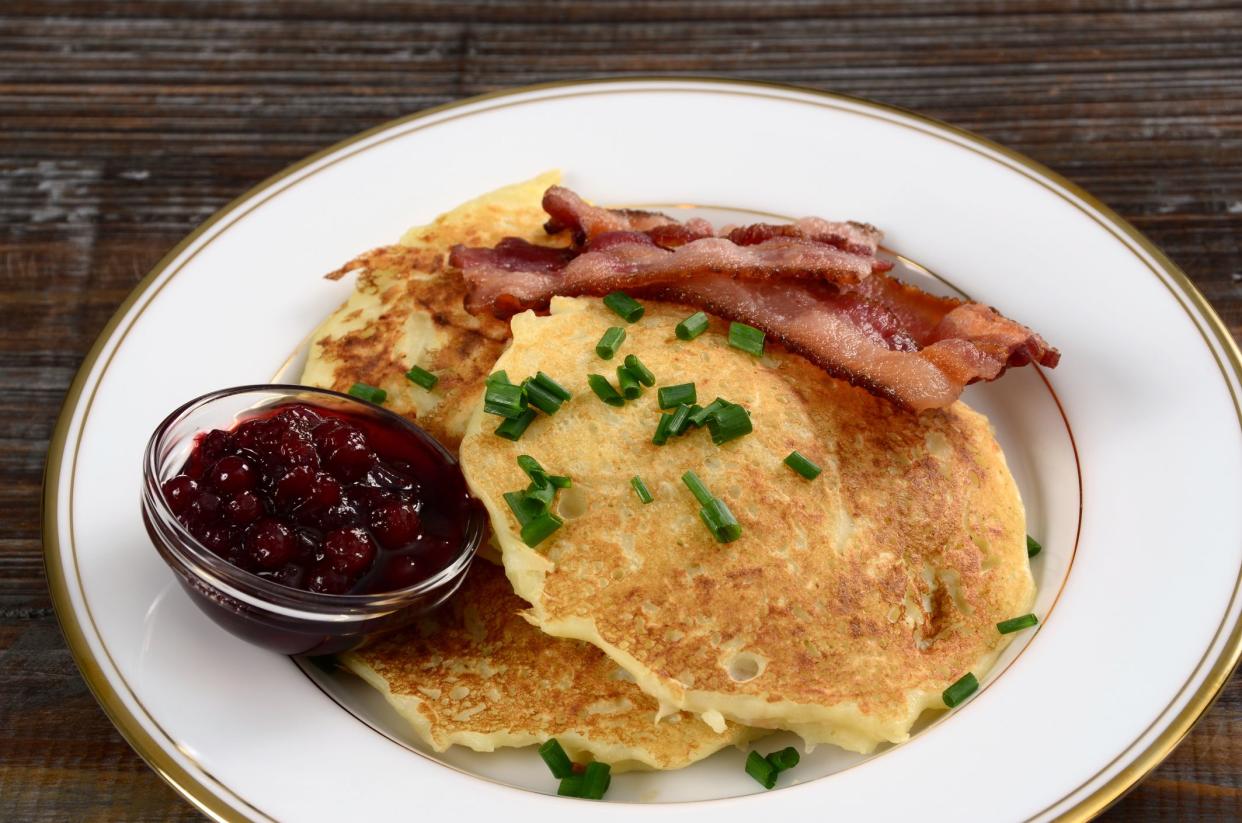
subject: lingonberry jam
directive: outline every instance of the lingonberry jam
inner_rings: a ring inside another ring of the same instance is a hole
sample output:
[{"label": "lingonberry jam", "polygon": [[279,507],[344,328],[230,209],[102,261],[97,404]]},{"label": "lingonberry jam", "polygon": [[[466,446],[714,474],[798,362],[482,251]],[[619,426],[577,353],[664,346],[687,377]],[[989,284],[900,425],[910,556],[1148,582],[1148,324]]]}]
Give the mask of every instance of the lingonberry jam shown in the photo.
[{"label": "lingonberry jam", "polygon": [[192,453],[178,474],[160,486],[169,509],[194,537],[232,565],[289,587],[329,594],[368,594],[401,590],[432,577],[452,563],[464,540],[472,503],[458,468],[394,421],[300,402],[277,406],[243,420],[231,430],[214,430],[197,435]]}]

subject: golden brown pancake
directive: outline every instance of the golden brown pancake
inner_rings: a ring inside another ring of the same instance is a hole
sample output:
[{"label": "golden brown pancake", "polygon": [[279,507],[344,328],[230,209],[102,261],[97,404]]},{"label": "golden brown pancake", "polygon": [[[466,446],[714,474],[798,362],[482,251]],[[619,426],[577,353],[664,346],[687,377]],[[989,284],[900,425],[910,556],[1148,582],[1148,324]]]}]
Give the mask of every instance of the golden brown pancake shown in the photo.
[{"label": "golden brown pancake", "polygon": [[[301,383],[346,392],[356,381],[387,390],[386,408],[414,419],[448,448],[455,451],[483,381],[509,338],[508,324],[488,315],[472,316],[463,307],[465,288],[458,271],[445,268],[449,251],[454,244],[491,245],[510,235],[553,246],[568,240],[551,238],[541,229],[546,216],[540,205],[543,190],[561,179],[558,172],[548,172],[533,179],[496,190],[445,213],[429,225],[409,230],[398,244],[366,252],[328,276],[337,277],[357,271],[356,293],[312,333],[309,361]],[[438,384],[428,392],[403,376],[415,364],[439,376]]]},{"label": "golden brown pancake", "polygon": [[378,689],[437,752],[457,743],[482,752],[505,746],[527,746],[555,737],[572,757],[581,762],[583,755],[612,764],[617,771],[632,768],[681,768],[724,747],[753,738],[757,733],[734,724],[719,734],[693,715],[680,713],[657,720],[658,703],[635,686],[630,676],[591,644],[549,637],[520,616],[527,604],[515,596],[500,567],[476,561],[462,587],[447,606],[416,625],[343,657],[343,663]]},{"label": "golden brown pancake", "polygon": [[[1028,611],[1035,592],[1026,553],[1023,506],[986,419],[962,404],[917,415],[828,376],[804,360],[772,347],[762,359],[728,346],[723,323],[689,343],[675,338],[674,327],[691,310],[650,302],[641,321],[626,325],[595,299],[555,298],[550,317],[521,314],[512,319],[513,343],[495,365],[516,382],[541,369],[574,394],[555,416],[540,415],[517,443],[492,434],[499,420],[477,407],[459,451],[467,480],[488,508],[514,590],[533,605],[530,617],[547,633],[594,643],[634,676],[638,685],[669,708],[694,712],[719,729],[726,719],[747,725],[793,729],[811,743],[830,742],[865,753],[882,741],[902,742],[922,710],[943,705],[940,692],[970,670],[981,678],[1008,641],[994,624]],[[637,354],[663,386],[694,382],[701,405],[721,396],[750,410],[754,433],[717,447],[703,429],[657,446],[650,442],[659,416],[654,388],[620,408],[603,404],[586,385],[590,371],[615,379],[615,368],[627,354]],[[525,487],[527,479],[515,461],[519,454],[533,455],[548,471],[573,477],[574,493],[561,492],[565,525],[535,550],[524,545],[501,494]],[[700,521],[698,504],[680,478],[690,469],[732,509],[744,531],[735,543],[719,544]],[[623,325],[628,337],[615,359],[602,361],[593,348],[605,329]],[[808,482],[781,462],[794,449],[824,468],[819,478]],[[639,474],[656,498],[643,506],[628,485]]]}]

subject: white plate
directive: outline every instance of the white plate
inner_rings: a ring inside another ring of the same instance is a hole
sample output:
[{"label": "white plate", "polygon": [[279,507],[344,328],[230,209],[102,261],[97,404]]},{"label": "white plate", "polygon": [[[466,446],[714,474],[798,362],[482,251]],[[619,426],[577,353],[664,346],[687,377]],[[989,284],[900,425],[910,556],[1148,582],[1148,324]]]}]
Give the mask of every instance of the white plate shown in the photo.
[{"label": "white plate", "polygon": [[94,346],[71,389],[49,452],[45,493],[45,543],[49,581],[65,634],[87,681],[119,729],[156,770],[203,811],[220,818],[330,820],[500,813],[511,819],[570,820],[583,814],[581,803],[548,796],[554,784],[530,752],[426,754],[383,703],[353,680],[247,646],[215,627],[188,601],[151,547],[138,517],[139,459],[155,423],[180,402],[211,389],[268,380],[352,285],[321,280],[321,273],[472,196],[552,167],[564,168],[568,185],[610,204],[701,204],[714,217],[738,209],[870,220],[886,231],[886,245],[1038,330],[1064,353],[1056,371],[1015,370],[997,383],[968,388],[965,399],[992,418],[1045,551],[1034,562],[1041,627],[1016,641],[974,699],[900,745],[865,759],[822,747],[789,774],[791,786],[765,794],[742,773],[740,752],[728,752],[679,773],[618,776],[608,802],[589,807],[596,819],[628,819],[639,802],[648,821],[699,811],[730,821],[809,812],[832,819],[940,817],[1010,820],[1089,816],[1114,800],[1175,746],[1226,681],[1242,650],[1238,590],[1242,575],[1242,414],[1238,399],[1242,361],[1226,330],[1185,277],[1132,227],[1073,185],[1017,154],[951,127],[874,103],[787,87],[689,79],[651,79],[549,85],[469,100],[390,123],[340,144],[265,182],[216,215],[171,252],[128,298]]}]

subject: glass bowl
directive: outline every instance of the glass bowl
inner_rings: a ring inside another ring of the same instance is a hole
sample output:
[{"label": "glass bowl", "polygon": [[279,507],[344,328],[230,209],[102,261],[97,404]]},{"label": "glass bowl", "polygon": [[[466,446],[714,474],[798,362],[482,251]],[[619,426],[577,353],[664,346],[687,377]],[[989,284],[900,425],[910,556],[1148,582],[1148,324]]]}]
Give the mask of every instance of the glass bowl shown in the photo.
[{"label": "glass bowl", "polygon": [[282,405],[299,402],[395,422],[442,460],[446,471],[459,472],[456,459],[424,430],[392,412],[337,392],[292,385],[251,385],[212,392],[190,401],[171,413],[153,432],[144,454],[141,505],[146,529],[156,549],[200,609],[234,635],[280,653],[317,655],[336,653],[358,647],[373,635],[402,627],[446,601],[460,586],[485,532],[486,517],[482,505],[470,498],[463,539],[448,565],[430,577],[408,587],[376,594],[327,594],[291,588],[241,569],[209,550],[174,516],[160,488],[164,482],[177,474],[194,448],[196,434],[214,429],[230,429],[244,419]]}]

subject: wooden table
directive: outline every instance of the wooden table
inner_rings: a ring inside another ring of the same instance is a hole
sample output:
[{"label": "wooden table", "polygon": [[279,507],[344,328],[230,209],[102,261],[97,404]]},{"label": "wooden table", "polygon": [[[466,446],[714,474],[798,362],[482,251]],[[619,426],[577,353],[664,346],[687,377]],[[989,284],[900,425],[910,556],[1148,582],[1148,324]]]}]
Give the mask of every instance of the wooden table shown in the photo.
[{"label": "wooden table", "polygon": [[[116,733],[87,691],[62,641],[43,578],[40,536],[40,480],[47,439],[65,390],[85,351],[126,292],[185,233],[247,187],[322,146],[387,119],[463,96],[524,83],[606,74],[703,73],[792,82],[859,95],[917,110],[992,137],[1068,175],[1130,219],[1180,264],[1238,335],[1242,320],[1242,13],[1226,2],[1103,3],[1093,2],[814,3],[807,0],[687,2],[313,2],[8,1],[0,9],[0,408],[0,513],[0,820],[167,820],[197,815],[151,772]],[[1116,819],[1236,819],[1242,815],[1242,682],[1236,677],[1200,725],[1168,760],[1108,814]]]}]

